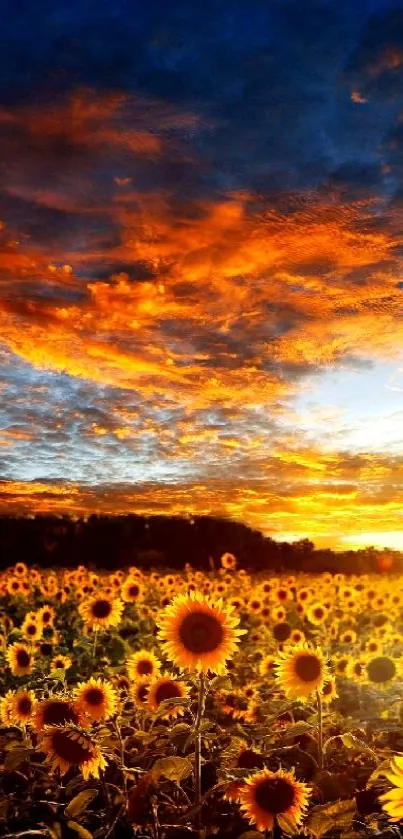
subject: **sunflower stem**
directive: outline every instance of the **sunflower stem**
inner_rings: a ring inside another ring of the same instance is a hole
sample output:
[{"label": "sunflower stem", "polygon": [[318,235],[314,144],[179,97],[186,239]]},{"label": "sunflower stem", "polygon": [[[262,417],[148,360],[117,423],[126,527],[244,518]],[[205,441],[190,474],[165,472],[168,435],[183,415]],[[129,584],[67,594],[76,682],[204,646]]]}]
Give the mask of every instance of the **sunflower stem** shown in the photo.
[{"label": "sunflower stem", "polygon": [[322,701],[321,696],[319,691],[317,689],[316,693],[317,707],[318,729],[318,762],[319,768],[321,771],[324,767],[323,737],[323,724]]},{"label": "sunflower stem", "polygon": [[201,814],[201,727],[205,706],[205,683],[204,674],[200,672],[198,691],[198,700],[197,713],[195,723],[195,804],[197,808],[195,816],[195,829],[201,831],[202,827]]},{"label": "sunflower stem", "polygon": [[96,649],[97,641],[97,630],[95,630],[94,635],[94,639],[92,653],[92,657],[94,663],[95,660]]},{"label": "sunflower stem", "polygon": [[124,769],[125,761],[125,744],[123,740],[120,725],[118,718],[115,718],[115,727],[119,743],[120,749],[120,754],[122,771],[123,785],[123,790],[126,803],[128,802],[128,794],[127,777],[126,773]]}]

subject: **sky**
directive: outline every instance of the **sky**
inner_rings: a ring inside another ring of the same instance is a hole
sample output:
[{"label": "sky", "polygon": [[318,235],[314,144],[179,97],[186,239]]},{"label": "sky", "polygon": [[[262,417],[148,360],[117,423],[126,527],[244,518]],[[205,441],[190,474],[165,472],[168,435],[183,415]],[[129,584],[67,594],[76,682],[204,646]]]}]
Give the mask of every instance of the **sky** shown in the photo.
[{"label": "sky", "polygon": [[403,7],[388,0],[173,0],[169,1],[29,0],[5,4],[0,37],[0,514],[124,512],[227,516],[283,541],[309,537],[318,546],[341,550],[372,545],[403,550]]}]

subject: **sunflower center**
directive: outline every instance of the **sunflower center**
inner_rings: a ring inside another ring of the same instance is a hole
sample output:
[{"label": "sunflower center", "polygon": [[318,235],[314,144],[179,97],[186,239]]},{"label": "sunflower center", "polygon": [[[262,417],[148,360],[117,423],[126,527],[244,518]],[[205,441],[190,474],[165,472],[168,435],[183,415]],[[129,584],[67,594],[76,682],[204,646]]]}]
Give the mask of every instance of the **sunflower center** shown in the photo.
[{"label": "sunflower center", "polygon": [[319,678],[321,674],[321,663],[315,654],[305,653],[300,655],[299,655],[295,662],[295,673],[303,682],[312,682]]},{"label": "sunflower center", "polygon": [[136,585],[131,585],[129,589],[129,595],[133,597],[137,597],[139,593],[139,587]]},{"label": "sunflower center", "polygon": [[32,702],[29,696],[24,696],[19,700],[18,705],[18,709],[19,713],[25,715],[30,713],[32,709]]},{"label": "sunflower center", "polygon": [[387,616],[383,614],[378,614],[380,615],[376,615],[373,621],[374,625],[378,628],[382,627],[388,622],[388,618]]},{"label": "sunflower center", "polygon": [[92,611],[93,617],[101,619],[105,618],[109,616],[112,610],[111,603],[106,599],[98,599],[93,603],[92,607]]},{"label": "sunflower center", "polygon": [[33,636],[36,634],[37,630],[36,625],[32,624],[29,624],[27,627],[27,634]]},{"label": "sunflower center", "polygon": [[23,649],[19,649],[17,652],[17,657],[16,655],[18,665],[21,667],[27,667],[29,666],[31,661],[31,657],[29,653],[27,651]]},{"label": "sunflower center", "polygon": [[192,653],[197,654],[208,653],[217,649],[223,641],[224,635],[223,629],[218,619],[212,614],[201,611],[191,611],[183,620],[180,627],[179,632],[180,639],[185,648]]},{"label": "sunflower center", "polygon": [[286,640],[291,636],[292,628],[288,622],[280,622],[273,627],[273,635],[276,640],[281,642]]},{"label": "sunflower center", "polygon": [[255,797],[257,805],[264,811],[273,815],[279,814],[285,812],[293,805],[295,798],[295,793],[292,785],[282,778],[266,778],[256,786]]},{"label": "sunflower center", "polygon": [[51,618],[51,614],[48,612],[44,612],[42,616],[42,620],[44,624],[45,623],[49,622],[50,618]]},{"label": "sunflower center", "polygon": [[93,706],[97,706],[102,705],[104,699],[104,695],[101,689],[96,687],[91,687],[86,691],[85,695],[85,699],[88,704]]},{"label": "sunflower center", "polygon": [[156,701],[158,704],[163,701],[169,699],[174,698],[181,697],[181,691],[179,685],[174,682],[170,681],[162,684],[157,688],[155,696]]},{"label": "sunflower center", "polygon": [[144,659],[139,661],[136,668],[139,675],[151,675],[153,672],[153,663],[148,660]]},{"label": "sunflower center", "polygon": [[257,768],[262,769],[264,766],[264,762],[262,756],[251,749],[244,749],[239,755],[237,761],[237,768],[246,769],[253,769]]},{"label": "sunflower center", "polygon": [[324,612],[322,608],[318,607],[314,609],[314,615],[317,619],[321,619],[324,615]]},{"label": "sunflower center", "polygon": [[324,696],[330,695],[332,692],[332,684],[331,682],[327,682],[323,687],[323,692],[322,690]]},{"label": "sunflower center", "polygon": [[67,702],[54,700],[50,702],[45,708],[43,715],[43,725],[62,725],[67,722],[78,723],[78,718],[73,708]]},{"label": "sunflower center", "polygon": [[367,668],[368,676],[371,681],[375,683],[382,683],[393,679],[396,673],[396,666],[393,660],[385,656],[380,656],[369,662]]},{"label": "sunflower center", "polygon": [[[67,731],[55,731],[52,736],[52,747],[56,755],[69,763],[79,765],[89,760],[92,755],[92,750],[86,748],[76,740],[71,737]],[[91,746],[89,742],[87,746]]]}]

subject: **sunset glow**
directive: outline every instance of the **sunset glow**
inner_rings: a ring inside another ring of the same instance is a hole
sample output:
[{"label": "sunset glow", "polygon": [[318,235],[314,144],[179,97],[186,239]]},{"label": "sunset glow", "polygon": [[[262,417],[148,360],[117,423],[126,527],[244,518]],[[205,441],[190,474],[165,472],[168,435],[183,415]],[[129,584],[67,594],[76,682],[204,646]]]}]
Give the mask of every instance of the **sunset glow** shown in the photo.
[{"label": "sunset glow", "polygon": [[[119,512],[225,515],[281,540],[309,537],[315,544],[339,550],[373,545],[403,549],[403,338],[402,113],[398,93],[403,82],[403,15],[376,0],[363,11],[361,5],[312,2],[310,26],[292,3],[251,3],[246,31],[242,4],[234,4],[233,19],[216,23],[198,3],[185,19],[174,1],[165,27],[145,12],[141,27],[93,8],[95,30],[102,44],[113,24],[120,57],[107,77],[93,70],[95,58],[84,52],[79,72],[53,87],[45,82],[57,66],[55,46],[47,40],[33,70],[11,97],[3,80],[0,86],[1,225],[0,243],[0,512],[9,514]],[[79,20],[71,11],[69,39],[80,44]],[[142,82],[136,44],[148,69]],[[24,46],[15,19],[16,51]],[[312,49],[316,50],[316,76],[310,67]]]}]

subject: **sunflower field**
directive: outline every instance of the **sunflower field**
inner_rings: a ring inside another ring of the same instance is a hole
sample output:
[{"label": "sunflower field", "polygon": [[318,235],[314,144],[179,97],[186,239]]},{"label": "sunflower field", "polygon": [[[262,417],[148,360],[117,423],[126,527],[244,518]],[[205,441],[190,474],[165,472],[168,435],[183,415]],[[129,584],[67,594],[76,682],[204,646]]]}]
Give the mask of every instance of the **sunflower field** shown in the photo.
[{"label": "sunflower field", "polygon": [[238,567],[234,555],[225,553],[219,570],[200,572],[187,565],[181,574],[132,568],[111,573],[92,572],[81,565],[73,570],[42,571],[20,562],[0,575],[0,749],[0,838],[101,839],[181,839],[212,836],[246,839],[304,836],[345,838],[400,835],[397,824],[403,817],[403,576],[336,575],[250,576]]}]

